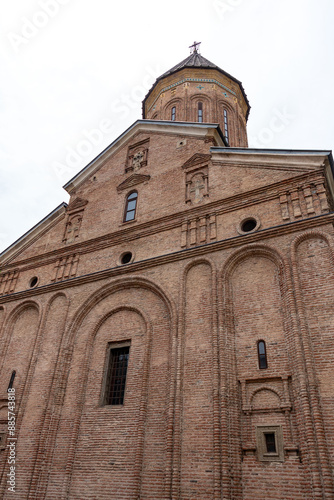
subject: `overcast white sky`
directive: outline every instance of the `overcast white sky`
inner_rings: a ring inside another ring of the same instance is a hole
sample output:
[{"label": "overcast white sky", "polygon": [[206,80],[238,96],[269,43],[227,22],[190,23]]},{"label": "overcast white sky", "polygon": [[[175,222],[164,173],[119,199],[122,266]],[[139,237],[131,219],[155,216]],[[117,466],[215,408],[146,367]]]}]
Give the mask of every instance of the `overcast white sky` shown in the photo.
[{"label": "overcast white sky", "polygon": [[69,197],[61,187],[129,126],[141,116],[141,101],[157,77],[189,55],[188,47],[194,40],[201,41],[201,55],[242,81],[252,107],[248,124],[249,145],[253,147],[299,149],[332,149],[334,145],[333,92],[334,63],[333,59],[334,37],[333,23],[334,3],[330,0],[175,0],[161,2],[150,0],[114,2],[103,0],[2,0],[0,62],[2,70],[0,85],[0,252],[7,247]]}]

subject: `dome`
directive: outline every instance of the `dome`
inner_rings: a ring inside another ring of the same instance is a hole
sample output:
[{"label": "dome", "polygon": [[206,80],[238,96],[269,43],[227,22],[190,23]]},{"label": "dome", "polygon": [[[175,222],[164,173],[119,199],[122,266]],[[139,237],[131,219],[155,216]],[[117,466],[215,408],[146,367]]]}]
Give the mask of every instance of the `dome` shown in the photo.
[{"label": "dome", "polygon": [[228,145],[235,147],[248,147],[246,125],[250,109],[249,103],[241,82],[204,57],[194,48],[193,52],[186,58],[158,77],[143,101],[143,119],[186,122],[198,122],[219,124]]}]

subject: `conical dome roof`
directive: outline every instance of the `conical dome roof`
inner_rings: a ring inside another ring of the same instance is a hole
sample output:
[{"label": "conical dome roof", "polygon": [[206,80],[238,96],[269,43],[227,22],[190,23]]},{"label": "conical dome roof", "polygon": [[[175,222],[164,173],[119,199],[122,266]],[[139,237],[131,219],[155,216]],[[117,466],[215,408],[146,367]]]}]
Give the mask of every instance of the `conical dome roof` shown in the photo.
[{"label": "conical dome roof", "polygon": [[159,79],[163,78],[175,72],[188,67],[192,68],[196,67],[197,68],[207,68],[216,69],[222,71],[218,66],[214,64],[197,52],[193,52],[191,55],[159,77]]}]

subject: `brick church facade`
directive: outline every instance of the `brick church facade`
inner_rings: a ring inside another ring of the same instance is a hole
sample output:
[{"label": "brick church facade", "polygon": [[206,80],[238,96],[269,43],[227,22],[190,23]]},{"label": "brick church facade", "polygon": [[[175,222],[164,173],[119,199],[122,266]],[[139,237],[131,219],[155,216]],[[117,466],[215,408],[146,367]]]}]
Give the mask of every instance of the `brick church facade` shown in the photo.
[{"label": "brick church facade", "polygon": [[[203,57],[194,45],[192,55],[157,79],[143,102],[143,119],[137,121],[65,186],[71,201],[62,205],[1,254],[0,295],[0,442],[1,498],[26,500],[289,500],[334,499],[333,480],[334,440],[334,302],[333,159],[330,151],[248,149],[246,125],[250,107],[242,83]],[[10,459],[15,459],[15,470],[10,469]],[[15,491],[10,490],[10,481],[15,481]]]}]

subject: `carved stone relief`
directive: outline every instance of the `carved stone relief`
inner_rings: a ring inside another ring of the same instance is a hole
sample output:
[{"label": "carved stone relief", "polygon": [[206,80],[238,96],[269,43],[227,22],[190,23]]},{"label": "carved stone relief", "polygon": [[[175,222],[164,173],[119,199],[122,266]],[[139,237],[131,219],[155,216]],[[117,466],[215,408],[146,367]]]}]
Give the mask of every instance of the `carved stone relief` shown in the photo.
[{"label": "carved stone relief", "polygon": [[69,244],[75,242],[79,236],[80,229],[83,217],[84,210],[86,205],[87,205],[88,201],[83,199],[77,198],[67,207],[67,211],[68,215],[67,217],[63,239],[63,242]]},{"label": "carved stone relief", "polygon": [[190,205],[195,205],[202,202],[205,198],[209,196],[208,167],[208,162],[212,156],[198,153],[190,158],[182,167],[185,170],[186,178],[185,202]]},{"label": "carved stone relief", "polygon": [[149,138],[145,140],[141,141],[129,146],[127,154],[125,169],[125,173],[132,172],[136,172],[147,165],[148,161]]},{"label": "carved stone relief", "polygon": [[79,232],[82,220],[82,215],[80,214],[76,214],[69,218],[67,223],[66,225],[66,229],[64,237],[64,241],[68,243],[73,243],[78,236],[79,236]]},{"label": "carved stone relief", "polygon": [[198,171],[192,172],[187,174],[186,187],[186,203],[191,204],[196,204],[202,202],[205,197],[208,197],[208,178],[207,167]]}]

